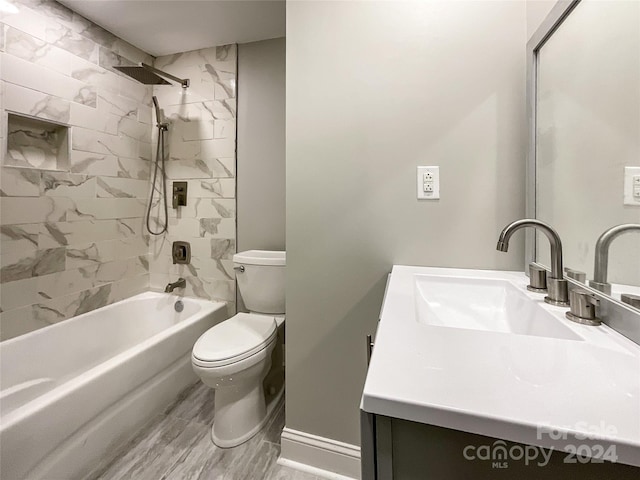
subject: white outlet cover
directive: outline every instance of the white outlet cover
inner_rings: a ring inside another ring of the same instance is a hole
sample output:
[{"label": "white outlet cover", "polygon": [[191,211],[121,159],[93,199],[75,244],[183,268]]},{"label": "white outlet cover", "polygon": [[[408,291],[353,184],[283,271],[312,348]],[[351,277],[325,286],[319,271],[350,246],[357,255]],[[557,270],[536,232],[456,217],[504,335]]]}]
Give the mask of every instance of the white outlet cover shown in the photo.
[{"label": "white outlet cover", "polygon": [[640,206],[640,199],[633,196],[634,186],[634,177],[640,176],[640,167],[625,167],[624,176],[624,205]]},{"label": "white outlet cover", "polygon": [[[439,171],[439,166],[417,166],[417,198],[421,200],[436,200],[440,198]],[[432,181],[427,180],[429,177],[427,173],[431,174]],[[426,183],[433,188],[431,189],[425,187],[425,183]],[[433,191],[426,191],[431,190]]]}]

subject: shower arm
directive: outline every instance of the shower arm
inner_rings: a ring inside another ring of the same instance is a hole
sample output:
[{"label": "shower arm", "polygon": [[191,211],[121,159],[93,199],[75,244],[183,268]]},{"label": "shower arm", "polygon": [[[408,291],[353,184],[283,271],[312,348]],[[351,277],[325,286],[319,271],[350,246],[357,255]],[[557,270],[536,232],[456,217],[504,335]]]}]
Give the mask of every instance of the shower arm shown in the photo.
[{"label": "shower arm", "polygon": [[171,79],[175,82],[180,83],[183,88],[188,88],[190,85],[190,79],[183,79],[175,76],[163,71],[159,70],[154,67],[147,64],[140,62],[140,66],[154,73],[159,76]]}]

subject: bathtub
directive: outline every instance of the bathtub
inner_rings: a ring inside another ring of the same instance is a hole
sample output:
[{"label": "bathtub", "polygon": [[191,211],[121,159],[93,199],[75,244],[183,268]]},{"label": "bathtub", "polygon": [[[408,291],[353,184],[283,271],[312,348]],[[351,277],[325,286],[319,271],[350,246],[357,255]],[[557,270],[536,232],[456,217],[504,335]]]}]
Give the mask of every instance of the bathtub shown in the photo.
[{"label": "bathtub", "polygon": [[69,479],[80,478],[99,467],[109,449],[127,440],[149,419],[169,404],[183,388],[198,380],[191,368],[190,355],[193,344],[203,332],[228,317],[226,303],[183,298],[184,310],[178,313],[174,307],[177,297],[173,295],[147,292],[60,323],[0,343],[0,471],[5,479]]}]

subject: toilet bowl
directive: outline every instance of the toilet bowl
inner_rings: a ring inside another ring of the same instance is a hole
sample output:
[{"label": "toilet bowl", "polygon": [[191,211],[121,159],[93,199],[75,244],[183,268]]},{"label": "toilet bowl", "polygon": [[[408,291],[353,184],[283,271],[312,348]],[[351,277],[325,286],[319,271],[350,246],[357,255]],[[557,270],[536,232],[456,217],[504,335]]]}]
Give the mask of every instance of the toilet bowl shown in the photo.
[{"label": "toilet bowl", "polygon": [[284,321],[284,278],[285,252],[257,251],[253,250],[234,255],[239,287],[250,313],[240,313],[208,330],[195,343],[192,352],[192,367],[205,385],[215,389],[214,416],[211,435],[214,443],[223,448],[234,447],[248,440],[256,434],[268,420],[271,413],[283,393],[281,388],[267,405],[263,382],[270,370],[272,354],[277,342],[278,332]]}]

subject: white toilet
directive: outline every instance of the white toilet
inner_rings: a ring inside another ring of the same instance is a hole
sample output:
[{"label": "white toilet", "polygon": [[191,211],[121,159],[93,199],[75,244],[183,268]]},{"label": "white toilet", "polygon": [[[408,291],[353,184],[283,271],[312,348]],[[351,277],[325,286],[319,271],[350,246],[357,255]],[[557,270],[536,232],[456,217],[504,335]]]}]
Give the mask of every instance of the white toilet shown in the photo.
[{"label": "white toilet", "polygon": [[267,421],[272,410],[282,395],[283,387],[278,390],[267,406],[263,385],[263,381],[270,369],[272,356],[278,335],[278,328],[284,323],[285,301],[285,252],[252,250],[235,254],[233,258],[239,288],[246,307],[252,313],[240,313],[206,331],[196,342],[192,351],[192,364],[195,372],[205,384],[215,389],[215,408],[212,430],[212,440],[216,445],[226,448],[237,446],[254,436]]}]

